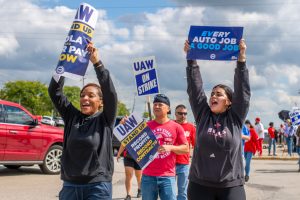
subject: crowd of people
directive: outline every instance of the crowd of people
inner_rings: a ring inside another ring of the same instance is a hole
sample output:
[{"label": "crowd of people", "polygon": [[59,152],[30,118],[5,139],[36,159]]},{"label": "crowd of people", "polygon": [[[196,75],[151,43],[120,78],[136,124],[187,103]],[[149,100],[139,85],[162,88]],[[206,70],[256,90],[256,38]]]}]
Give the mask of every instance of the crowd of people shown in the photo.
[{"label": "crowd of people", "polygon": [[[253,126],[250,121],[246,119],[245,124],[249,132],[243,130],[242,135],[242,139],[245,140],[244,150],[242,153],[245,159],[245,181],[247,182],[249,180],[250,166],[251,160],[257,151],[258,156],[262,156],[263,142],[265,137],[267,137],[269,141],[265,141],[268,146],[268,156],[277,156],[276,149],[277,145],[283,146],[283,154],[286,150],[289,156],[292,156],[293,153],[297,153],[299,155],[299,159],[298,163],[299,165],[298,172],[300,172],[300,126],[293,126],[290,119],[285,119],[284,124],[280,124],[280,127],[276,130],[274,127],[274,123],[270,121],[267,131],[267,135],[263,134],[257,134],[260,133],[264,133],[264,127],[259,117],[255,118],[255,125]],[[273,148],[272,154],[270,153]],[[287,147],[285,150],[285,144]],[[247,136],[250,135],[250,137]]]},{"label": "crowd of people", "polygon": [[[253,126],[249,120],[245,121],[249,109],[250,95],[249,73],[246,64],[246,44],[242,38],[239,45],[239,53],[234,76],[234,91],[229,87],[223,84],[214,86],[208,99],[204,91],[200,68],[196,60],[187,60],[186,74],[187,78],[187,91],[192,112],[196,125],[187,122],[187,109],[185,105],[177,105],[175,111],[175,120],[170,119],[171,105],[169,98],[163,94],[157,94],[153,101],[153,108],[154,119],[146,123],[159,141],[158,155],[143,171],[126,151],[124,162],[126,178],[125,183],[127,195],[125,199],[129,200],[133,196],[131,191],[132,177],[135,172],[138,184],[137,198],[141,196],[143,200],[185,200],[209,200],[213,199],[224,200],[245,200],[246,196],[244,188],[245,181],[249,180],[251,158],[257,152],[261,156],[264,136],[264,127],[258,117]],[[59,194],[59,200],[98,199],[112,199],[112,177],[114,169],[112,146],[112,132],[117,110],[117,95],[109,72],[99,58],[99,53],[92,43],[88,43],[87,48],[97,76],[99,84],[90,83],[84,86],[80,93],[80,110],[74,107],[63,94],[64,76],[57,81],[52,79],[49,86],[49,94],[55,106],[65,122],[63,151],[61,159],[61,178],[63,182],[63,186]],[[289,155],[293,147],[292,135],[300,135],[300,129],[296,131],[288,119],[286,125],[281,128],[286,139]],[[275,134],[274,124],[270,122],[269,133],[270,137],[269,148],[269,155],[273,145],[273,155],[276,155]],[[191,49],[187,40],[184,45],[185,54]],[[125,147],[121,146],[117,156],[118,161]],[[190,165],[190,148],[194,149]],[[243,147],[242,139],[246,140]],[[245,134],[241,132],[244,126]]]}]

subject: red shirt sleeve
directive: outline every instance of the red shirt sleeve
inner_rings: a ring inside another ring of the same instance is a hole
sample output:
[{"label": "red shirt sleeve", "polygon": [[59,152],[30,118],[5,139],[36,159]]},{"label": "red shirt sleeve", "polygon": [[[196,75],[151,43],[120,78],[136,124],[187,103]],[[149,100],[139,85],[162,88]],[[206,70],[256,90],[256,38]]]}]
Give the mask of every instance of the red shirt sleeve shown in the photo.
[{"label": "red shirt sleeve", "polygon": [[176,127],[177,134],[176,143],[174,144],[180,145],[185,144],[187,143],[187,139],[186,139],[183,127],[181,125],[177,124],[177,129]]},{"label": "red shirt sleeve", "polygon": [[194,148],[195,144],[195,139],[196,133],[196,129],[193,124],[192,126],[191,124],[191,137],[190,135],[191,139],[191,144]]}]

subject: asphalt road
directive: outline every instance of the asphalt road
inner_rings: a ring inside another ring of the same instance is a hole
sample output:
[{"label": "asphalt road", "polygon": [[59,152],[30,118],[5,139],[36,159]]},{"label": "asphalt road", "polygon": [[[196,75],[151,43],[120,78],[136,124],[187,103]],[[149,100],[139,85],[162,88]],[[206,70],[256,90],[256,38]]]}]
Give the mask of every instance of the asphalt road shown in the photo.
[{"label": "asphalt road", "polygon": [[[298,200],[300,197],[300,174],[298,171],[297,161],[293,160],[253,160],[249,182],[245,186],[246,194],[248,200],[281,200],[285,199],[292,200]],[[58,199],[58,193],[61,187],[62,183],[58,175],[43,175],[37,166],[31,167],[22,167],[17,170],[10,170],[0,165],[0,200],[51,200]],[[115,161],[115,171],[113,179],[113,200],[123,200],[126,195],[124,184],[124,170],[122,161],[118,163]],[[136,181],[134,179],[133,186],[133,194],[136,195],[137,189]]]}]

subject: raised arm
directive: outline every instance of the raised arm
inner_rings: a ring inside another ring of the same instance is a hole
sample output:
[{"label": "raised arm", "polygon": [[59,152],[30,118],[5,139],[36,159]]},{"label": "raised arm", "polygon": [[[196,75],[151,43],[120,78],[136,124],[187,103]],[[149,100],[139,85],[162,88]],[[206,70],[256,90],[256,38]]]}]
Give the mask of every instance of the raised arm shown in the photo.
[{"label": "raised arm", "polygon": [[250,97],[251,96],[249,80],[249,75],[248,70],[246,66],[246,45],[244,40],[242,39],[239,45],[240,49],[240,52],[239,57],[237,62],[237,66],[235,70],[234,79],[234,93],[232,103],[232,110],[238,115],[242,123],[245,119],[249,109]]},{"label": "raised arm", "polygon": [[109,71],[105,68],[103,64],[99,58],[98,51],[99,50],[95,48],[92,43],[89,43],[87,47],[88,51],[91,53],[90,60],[93,63],[97,78],[101,87],[101,89],[103,97],[103,105],[104,103],[103,111],[107,124],[108,124],[112,127],[113,127],[117,112],[117,95],[115,90],[114,85],[111,79]]},{"label": "raised arm", "polygon": [[[187,80],[187,92],[189,96],[189,100],[195,120],[198,121],[198,120],[200,116],[201,110],[208,106],[207,102],[207,98],[204,91],[203,87],[203,83],[199,68],[199,67],[196,60],[187,60],[187,66],[186,70]],[[184,47],[184,51],[187,53],[190,49],[190,47],[188,41],[186,41]]]},{"label": "raised arm", "polygon": [[69,117],[66,116],[69,115],[69,111],[72,110],[79,112],[68,100],[66,96],[63,93],[63,89],[65,77],[61,76],[58,82],[52,78],[48,88],[48,92],[51,99],[54,105],[64,120],[65,120]]}]

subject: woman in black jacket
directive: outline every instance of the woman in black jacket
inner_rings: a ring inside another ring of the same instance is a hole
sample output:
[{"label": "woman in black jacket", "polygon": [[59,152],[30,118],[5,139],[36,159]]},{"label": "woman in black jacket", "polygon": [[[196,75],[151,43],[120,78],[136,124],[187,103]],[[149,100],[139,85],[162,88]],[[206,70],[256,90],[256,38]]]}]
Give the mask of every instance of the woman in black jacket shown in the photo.
[{"label": "woman in black jacket", "polygon": [[48,91],[53,103],[65,122],[63,151],[61,159],[61,178],[63,181],[63,187],[59,195],[59,200],[66,200],[103,199],[108,200],[112,199],[112,177],[114,168],[112,146],[112,132],[116,115],[117,107],[117,95],[108,70],[104,67],[98,56],[98,50],[94,47],[92,43],[88,43],[87,49],[90,54],[90,61],[93,63],[99,84],[90,83],[84,86],[80,93],[80,110],[76,109],[63,93],[64,77],[60,77],[58,83],[52,78],[49,86]]},{"label": "woman in black jacket", "polygon": [[[240,51],[234,78],[234,93],[228,86],[221,84],[216,85],[212,90],[208,103],[207,98],[204,92],[203,83],[199,68],[195,60],[187,60],[188,65],[186,69],[188,86],[187,90],[190,103],[197,126],[196,142],[189,176],[188,197],[189,200],[245,200],[246,198],[244,187],[244,173],[241,144],[241,137],[242,127],[249,108],[250,94],[249,75],[246,66],[246,45],[243,39],[239,45]],[[185,42],[184,51],[187,52],[190,48],[188,41]]]}]

